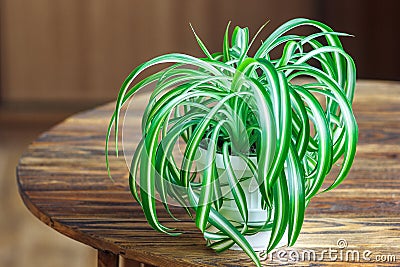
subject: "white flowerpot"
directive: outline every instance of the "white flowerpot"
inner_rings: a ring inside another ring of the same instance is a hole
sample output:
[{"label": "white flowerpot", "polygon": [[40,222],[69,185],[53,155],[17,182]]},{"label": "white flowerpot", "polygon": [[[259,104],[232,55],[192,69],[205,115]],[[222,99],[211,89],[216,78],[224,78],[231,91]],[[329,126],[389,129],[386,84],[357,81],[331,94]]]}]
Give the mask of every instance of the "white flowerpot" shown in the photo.
[{"label": "white flowerpot", "polygon": [[[262,197],[257,187],[258,185],[250,170],[244,160],[238,156],[230,156],[230,161],[236,177],[238,180],[245,177],[252,177],[240,182],[241,185],[245,194],[248,208],[248,223],[255,226],[263,226],[268,216],[268,210],[262,209],[261,202]],[[237,207],[231,192],[229,186],[223,186],[221,189],[224,197],[231,200],[224,200],[223,205],[219,211],[226,218],[231,221],[240,222],[244,222]],[[271,229],[251,235],[246,235],[245,237],[255,251],[263,251],[267,249],[271,234]],[[228,184],[228,180],[223,161],[223,155],[217,152],[215,161],[219,176],[219,180],[221,184]],[[199,170],[204,170],[206,161],[206,150],[202,149],[199,149],[196,162]],[[287,230],[286,230],[283,237],[276,247],[281,247],[287,245],[288,241]],[[236,244],[229,249],[236,250],[242,250]],[[257,165],[256,157],[250,157],[251,161]],[[273,218],[273,214],[272,212],[271,218]]]}]

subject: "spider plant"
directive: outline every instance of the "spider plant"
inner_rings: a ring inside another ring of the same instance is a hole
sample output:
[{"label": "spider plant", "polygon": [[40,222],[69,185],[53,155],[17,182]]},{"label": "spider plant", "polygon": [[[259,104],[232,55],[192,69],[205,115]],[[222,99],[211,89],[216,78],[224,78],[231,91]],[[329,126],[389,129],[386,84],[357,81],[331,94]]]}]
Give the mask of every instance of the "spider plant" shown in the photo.
[{"label": "spider plant", "polygon": [[[148,222],[155,230],[172,235],[179,235],[177,231],[160,223],[157,215],[156,202],[161,201],[169,214],[174,218],[170,208],[172,200],[180,204],[194,220],[196,225],[204,234],[209,246],[217,251],[224,251],[236,243],[260,267],[260,262],[255,252],[244,236],[267,230],[272,231],[268,246],[268,252],[277,246],[284,233],[288,231],[288,246],[293,245],[298,237],[303,223],[306,207],[313,196],[333,189],[339,185],[348,174],[355,155],[358,136],[358,130],[352,108],[356,77],[355,63],[344,50],[338,37],[349,35],[336,32],[323,23],[307,19],[297,18],[284,23],[265,39],[253,55],[249,55],[249,50],[255,39],[249,40],[249,29],[235,27],[229,39],[229,23],[223,39],[222,52],[211,53],[193,30],[195,37],[205,57],[201,58],[179,53],[166,54],[147,61],[133,70],[123,83],[118,95],[114,112],[110,121],[106,139],[106,163],[109,171],[108,146],[114,125],[116,152],[118,154],[118,137],[121,109],[133,95],[149,84],[153,84],[154,88],[142,119],[142,138],[135,151],[131,164],[129,180],[132,194],[143,210]],[[231,157],[238,157],[246,163],[257,183],[256,188],[261,195],[261,205],[269,214],[263,225],[253,225],[248,219],[248,208],[242,183],[243,177],[237,177],[233,169]],[[226,201],[235,201],[242,221],[232,221],[221,213],[221,209]],[[138,81],[138,75],[153,65],[171,63],[165,68]],[[287,33],[301,26],[315,27],[315,33],[305,36]],[[227,179],[222,183],[214,158],[221,154]],[[207,161],[202,170],[195,160],[200,149],[205,149]],[[182,156],[174,153],[180,141],[185,143]],[[327,174],[335,175],[328,187],[322,187]],[[221,192],[223,187],[228,187],[233,197],[228,200]],[[270,56],[273,51],[281,56],[276,57]]]}]

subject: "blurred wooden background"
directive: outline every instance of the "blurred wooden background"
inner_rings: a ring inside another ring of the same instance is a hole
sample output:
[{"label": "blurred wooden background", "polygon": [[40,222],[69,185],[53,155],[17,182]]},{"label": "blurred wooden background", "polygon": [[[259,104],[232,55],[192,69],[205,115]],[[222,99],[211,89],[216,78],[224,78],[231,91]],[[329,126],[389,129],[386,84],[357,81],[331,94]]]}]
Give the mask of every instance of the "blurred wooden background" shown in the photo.
[{"label": "blurred wooden background", "polygon": [[266,20],[271,21],[260,37],[265,37],[280,24],[293,17],[306,17],[321,20],[337,30],[354,34],[356,38],[344,38],[343,42],[348,52],[355,58],[358,68],[358,76],[363,78],[400,80],[399,33],[398,13],[400,0],[302,0],[283,0],[279,1],[265,0],[140,0],[0,0],[0,266],[14,267],[33,266],[49,267],[78,266],[95,266],[94,250],[64,237],[42,224],[27,211],[19,198],[15,184],[15,168],[19,156],[27,146],[38,134],[74,112],[114,99],[123,80],[135,66],[155,56],[170,52],[180,52],[201,56],[201,52],[196,43],[189,26],[190,22],[211,51],[220,51],[222,39],[227,22],[231,20],[233,25],[248,26],[252,35]]},{"label": "blurred wooden background", "polygon": [[231,19],[233,25],[247,25],[253,34],[266,20],[272,20],[261,36],[265,36],[286,20],[298,16],[318,19],[327,23],[339,31],[344,31],[355,35],[355,38],[345,38],[343,41],[347,50],[356,58],[360,78],[400,79],[398,44],[398,36],[397,31],[400,24],[395,16],[398,0],[383,0],[379,3],[369,0],[340,0],[332,1],[310,0],[270,1],[262,0],[236,1],[228,0],[193,0],[189,1],[175,0],[148,0],[144,1],[122,0],[109,1],[103,0],[34,0],[1,0],[1,94],[3,102],[30,101],[43,102],[50,101],[99,102],[113,99],[116,95],[119,85],[132,68],[144,61],[162,53],[179,52],[201,55],[189,27],[189,21],[212,51],[220,50],[223,33],[227,22]]}]

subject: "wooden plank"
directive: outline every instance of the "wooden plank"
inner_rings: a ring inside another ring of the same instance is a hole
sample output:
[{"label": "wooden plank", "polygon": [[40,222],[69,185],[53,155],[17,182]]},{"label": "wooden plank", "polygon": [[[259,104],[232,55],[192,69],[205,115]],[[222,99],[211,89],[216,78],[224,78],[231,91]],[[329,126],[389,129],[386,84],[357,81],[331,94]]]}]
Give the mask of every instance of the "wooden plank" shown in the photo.
[{"label": "wooden plank", "polygon": [[142,264],[140,262],[133,260],[123,258],[123,263],[122,267],[142,267]]},{"label": "wooden plank", "polygon": [[98,250],[98,267],[118,267],[119,265],[119,259],[118,255],[116,255],[110,252],[106,251]]}]

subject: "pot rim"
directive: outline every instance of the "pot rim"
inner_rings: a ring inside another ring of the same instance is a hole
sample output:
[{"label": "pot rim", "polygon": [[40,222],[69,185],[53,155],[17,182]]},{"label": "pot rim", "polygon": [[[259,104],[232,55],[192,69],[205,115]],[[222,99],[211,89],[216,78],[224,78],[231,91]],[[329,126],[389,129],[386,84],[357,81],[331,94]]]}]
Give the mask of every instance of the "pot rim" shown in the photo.
[{"label": "pot rim", "polygon": [[[234,156],[230,155],[230,159],[233,170],[238,171],[242,170],[249,171],[251,171],[250,170],[246,163],[242,158],[238,156]],[[216,163],[216,167],[219,169],[225,169],[225,166],[223,162],[223,157],[222,153],[218,152],[217,151],[215,158]],[[200,153],[196,161],[202,163],[206,162],[206,152],[207,150],[201,147],[198,148],[198,153]],[[257,167],[257,157],[255,156],[250,156],[248,157]]]}]

